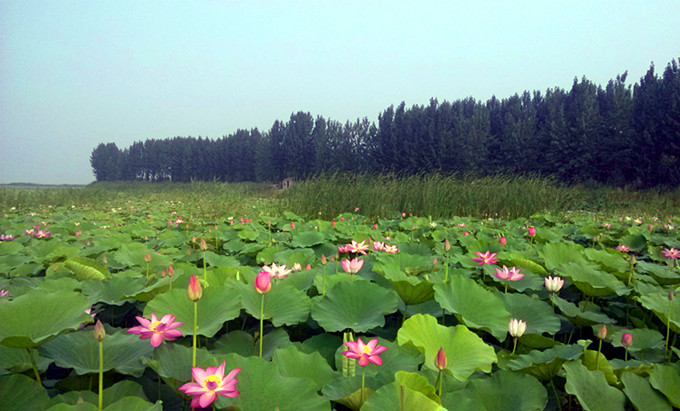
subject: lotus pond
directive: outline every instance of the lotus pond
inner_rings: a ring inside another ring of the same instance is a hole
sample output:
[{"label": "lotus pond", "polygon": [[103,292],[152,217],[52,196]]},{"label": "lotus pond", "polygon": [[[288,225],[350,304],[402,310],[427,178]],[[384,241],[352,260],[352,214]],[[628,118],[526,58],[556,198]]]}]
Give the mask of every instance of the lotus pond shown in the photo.
[{"label": "lotus pond", "polygon": [[4,409],[91,410],[177,410],[202,405],[216,409],[269,410],[471,410],[612,409],[669,410],[680,405],[680,352],[676,338],[680,330],[680,284],[678,219],[537,214],[528,219],[484,220],[473,218],[432,219],[407,215],[372,221],[357,212],[340,215],[332,221],[304,219],[296,215],[211,218],[196,217],[179,203],[139,203],[103,212],[86,206],[45,207],[33,212],[10,210],[0,220],[0,400]]}]

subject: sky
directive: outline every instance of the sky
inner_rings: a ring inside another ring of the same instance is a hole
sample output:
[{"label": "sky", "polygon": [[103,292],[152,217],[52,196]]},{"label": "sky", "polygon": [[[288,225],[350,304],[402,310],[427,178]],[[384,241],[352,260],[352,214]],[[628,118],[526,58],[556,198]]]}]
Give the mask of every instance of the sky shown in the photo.
[{"label": "sky", "polygon": [[287,120],[293,112],[303,111],[341,122],[367,117],[372,122],[390,105],[427,105],[431,97],[448,102],[469,97],[484,101],[493,96],[504,99],[516,93],[557,87],[569,89],[574,79],[583,77],[602,85],[628,70],[628,84],[637,83],[653,62],[659,74],[671,60],[680,58],[680,0],[518,1],[322,1],[182,1],[0,0],[0,184],[19,182],[46,184],[87,184],[95,180],[88,158],[97,144],[113,142],[122,150],[137,141],[185,136],[219,138],[241,129],[269,130],[275,120]]}]

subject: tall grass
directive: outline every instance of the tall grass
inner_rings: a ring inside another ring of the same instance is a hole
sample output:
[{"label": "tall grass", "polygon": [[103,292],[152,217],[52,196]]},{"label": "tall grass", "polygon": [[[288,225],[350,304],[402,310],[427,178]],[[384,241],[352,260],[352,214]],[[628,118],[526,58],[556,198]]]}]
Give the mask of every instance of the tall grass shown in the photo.
[{"label": "tall grass", "polygon": [[538,212],[562,213],[568,210],[582,210],[607,214],[663,215],[680,213],[680,190],[670,191],[651,190],[637,191],[604,187],[564,186],[549,179],[526,176],[457,177],[429,174],[430,175],[400,177],[393,175],[325,175],[296,183],[288,190],[279,190],[268,184],[243,183],[235,184],[216,182],[169,183],[123,182],[93,184],[86,187],[0,187],[0,212],[6,213],[13,207],[20,211],[37,211],[42,208],[77,205],[104,211],[128,205],[150,207],[163,202],[171,202],[182,215],[221,218],[232,216],[282,215],[285,210],[310,217],[319,215],[328,219],[359,208],[359,213],[372,218],[393,218],[403,212],[436,218],[464,216],[514,218],[529,216]]}]

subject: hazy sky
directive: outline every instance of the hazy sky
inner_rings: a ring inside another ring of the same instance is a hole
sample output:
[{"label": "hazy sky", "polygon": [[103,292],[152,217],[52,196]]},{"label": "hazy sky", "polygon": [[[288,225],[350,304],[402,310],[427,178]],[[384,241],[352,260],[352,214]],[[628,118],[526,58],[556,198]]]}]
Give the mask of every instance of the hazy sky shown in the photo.
[{"label": "hazy sky", "polygon": [[287,120],[292,112],[305,111],[343,122],[365,117],[372,121],[391,104],[427,104],[431,97],[451,101],[471,96],[485,101],[493,95],[504,98],[525,90],[544,90],[550,87],[570,88],[574,78],[584,76],[600,85],[628,70],[628,84],[637,83],[653,62],[660,73],[669,61],[680,57],[680,0],[596,1],[367,1],[137,1],[60,1],[0,0],[0,182],[88,183],[94,180],[88,157],[99,143],[115,142],[121,149],[140,139],[188,136],[216,138],[233,133],[239,128],[268,130],[276,119]]}]

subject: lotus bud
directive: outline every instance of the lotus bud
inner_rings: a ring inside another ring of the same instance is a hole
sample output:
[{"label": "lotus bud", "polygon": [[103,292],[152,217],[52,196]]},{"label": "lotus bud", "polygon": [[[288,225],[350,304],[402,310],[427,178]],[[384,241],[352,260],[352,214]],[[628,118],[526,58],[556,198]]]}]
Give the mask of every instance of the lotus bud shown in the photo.
[{"label": "lotus bud", "polygon": [[499,243],[501,246],[505,246],[507,243],[507,241],[505,237],[500,237],[499,239]]},{"label": "lotus bud", "polygon": [[441,371],[443,371],[447,366],[447,360],[446,355],[442,347],[438,352],[435,359],[435,366]]},{"label": "lotus bud", "polygon": [[171,265],[169,265],[167,269],[167,275],[169,276],[173,276],[175,271],[174,270],[173,266]]},{"label": "lotus bud", "polygon": [[97,320],[94,329],[94,335],[96,339],[100,342],[103,341],[104,338],[106,334],[104,327],[100,320]]},{"label": "lotus bud", "polygon": [[326,265],[327,263],[328,262],[326,257],[322,253],[321,259],[321,263],[322,265]]},{"label": "lotus bud", "polygon": [[268,272],[264,271],[260,271],[255,280],[254,285],[257,292],[261,294],[267,293],[271,288],[271,276]]},{"label": "lotus bud", "polygon": [[672,301],[674,298],[674,293],[671,289],[671,291],[669,291],[668,296],[669,301]]},{"label": "lotus bud", "polygon": [[622,336],[621,342],[623,346],[627,348],[631,346],[632,346],[633,341],[632,336],[630,333],[624,333]]},{"label": "lotus bud", "polygon": [[446,252],[450,251],[451,247],[451,245],[447,238],[446,240],[445,238],[444,246],[443,247]]},{"label": "lotus bud", "polygon": [[190,278],[189,284],[187,290],[187,294],[189,299],[195,302],[199,300],[202,296],[202,289],[200,283],[193,273]]},{"label": "lotus bud", "polygon": [[149,252],[148,251],[144,258],[145,262],[149,263],[151,260],[151,256]]},{"label": "lotus bud", "polygon": [[516,319],[511,319],[509,323],[508,328],[510,335],[515,338],[519,338],[523,335],[526,330],[526,326],[527,326],[526,322]]},{"label": "lotus bud", "polygon": [[293,222],[291,222],[290,226],[291,230],[294,230],[295,228],[295,223]]},{"label": "lotus bud", "polygon": [[527,228],[527,232],[530,237],[534,237],[536,235],[536,231],[535,227],[531,226]]},{"label": "lotus bud", "polygon": [[598,333],[597,335],[599,339],[603,340],[606,338],[607,334],[607,330],[606,325],[602,325],[598,331]]},{"label": "lotus bud", "polygon": [[564,284],[564,280],[561,278],[557,276],[553,277],[549,276],[544,278],[544,281],[546,289],[551,292],[556,293],[562,288]]},{"label": "lotus bud", "polygon": [[207,244],[204,238],[201,238],[200,243],[200,248],[202,251],[206,251],[207,249]]},{"label": "lotus bud", "polygon": [[293,271],[301,271],[302,269],[302,268],[301,264],[296,262],[297,263],[294,263],[293,267]]}]

